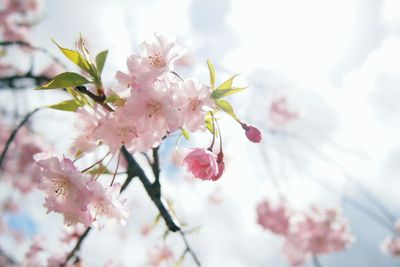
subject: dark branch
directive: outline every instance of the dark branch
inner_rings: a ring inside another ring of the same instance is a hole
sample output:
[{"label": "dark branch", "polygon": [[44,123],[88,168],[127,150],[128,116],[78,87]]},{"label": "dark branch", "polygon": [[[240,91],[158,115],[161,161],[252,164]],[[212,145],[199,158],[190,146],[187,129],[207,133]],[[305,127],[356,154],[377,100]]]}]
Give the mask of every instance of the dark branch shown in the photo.
[{"label": "dark branch", "polygon": [[136,176],[139,178],[149,196],[159,211],[161,216],[164,220],[167,226],[170,231],[175,232],[179,231],[180,229],[177,222],[172,216],[169,211],[166,207],[167,205],[161,197],[161,192],[160,185],[151,183],[147,176],[145,174],[143,170],[134,158],[127,150],[123,145],[122,150],[123,155],[128,163],[128,177],[132,177],[131,179]]},{"label": "dark branch", "polygon": [[39,108],[37,108],[26,115],[17,127],[13,130],[8,139],[6,143],[0,156],[0,170],[1,170],[4,163],[7,152],[9,148],[16,136],[21,127],[26,124],[31,116],[39,110]]},{"label": "dark branch", "polygon": [[152,151],[153,153],[153,161],[151,165],[153,172],[155,177],[154,186],[160,186],[159,177],[160,179],[160,173],[159,160],[158,149],[159,151],[159,146],[155,148],[154,147]]},{"label": "dark branch", "polygon": [[76,90],[88,96],[97,103],[98,103],[104,107],[107,110],[111,112],[115,111],[105,102],[106,98],[105,95],[101,95],[99,96],[95,94],[90,91],[84,86],[78,86],[77,85]]}]

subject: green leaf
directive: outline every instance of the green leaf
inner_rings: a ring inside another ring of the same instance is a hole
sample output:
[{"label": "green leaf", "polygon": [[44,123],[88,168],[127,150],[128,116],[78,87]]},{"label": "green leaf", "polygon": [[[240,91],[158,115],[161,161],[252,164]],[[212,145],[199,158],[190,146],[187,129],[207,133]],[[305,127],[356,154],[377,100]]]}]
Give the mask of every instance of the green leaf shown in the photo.
[{"label": "green leaf", "polygon": [[246,89],[247,88],[242,88],[236,87],[238,88],[221,89],[217,89],[212,92],[212,98],[217,99],[234,94],[242,91]]},{"label": "green leaf", "polygon": [[222,110],[228,114],[236,120],[239,120],[235,113],[233,108],[229,102],[225,100],[221,100],[221,99],[219,100],[215,100],[215,102],[218,108]]},{"label": "green leaf", "polygon": [[78,66],[82,69],[90,73],[91,73],[91,69],[90,64],[78,51],[72,50],[65,48],[62,47],[57,43],[53,40],[52,40],[66,57],[72,62]]},{"label": "green leaf", "polygon": [[181,128],[182,135],[184,136],[186,140],[189,140],[190,138],[189,132],[185,129],[183,128]]},{"label": "green leaf", "polygon": [[230,78],[217,87],[216,89],[230,89],[232,86],[233,80],[239,75],[237,74],[235,75],[234,75]]},{"label": "green leaf", "polygon": [[114,174],[109,170],[108,169],[108,168],[102,164],[100,164],[95,168],[91,169],[88,173],[92,175],[107,174]]},{"label": "green leaf", "polygon": [[214,89],[215,83],[215,70],[214,66],[210,60],[207,60],[207,63],[210,75],[210,81],[211,89]]},{"label": "green leaf", "polygon": [[74,100],[69,100],[61,102],[60,103],[49,106],[48,107],[48,108],[57,109],[55,110],[69,111],[73,112],[77,110],[78,108],[82,106],[83,105],[79,103],[73,99]]},{"label": "green leaf", "polygon": [[103,70],[106,59],[108,54],[108,50],[104,50],[97,55],[95,59],[96,63],[97,71],[100,77]]},{"label": "green leaf", "polygon": [[89,83],[91,82],[84,77],[77,73],[70,72],[66,72],[56,76],[55,78],[46,84],[45,84],[34,89],[37,90],[43,90],[54,89],[70,87],[74,87],[85,84]]}]

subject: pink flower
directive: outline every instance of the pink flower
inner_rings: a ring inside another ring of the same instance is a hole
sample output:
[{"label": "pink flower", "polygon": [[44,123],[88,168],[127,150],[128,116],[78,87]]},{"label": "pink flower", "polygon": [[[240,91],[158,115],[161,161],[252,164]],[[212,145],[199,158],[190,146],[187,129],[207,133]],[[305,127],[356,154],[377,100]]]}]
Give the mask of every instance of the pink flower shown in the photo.
[{"label": "pink flower", "polygon": [[181,85],[178,95],[177,105],[183,117],[183,127],[191,132],[204,129],[204,123],[206,111],[215,109],[215,104],[211,97],[211,89],[207,86],[204,85],[193,79],[189,79],[184,81]]},{"label": "pink flower", "polygon": [[312,211],[299,217],[299,220],[290,225],[289,231],[286,236],[284,248],[283,250],[293,267],[301,266],[304,259],[312,255],[316,255],[325,254],[347,249],[353,241],[353,237],[350,233],[349,227],[347,223],[338,211],[334,209],[321,210],[313,209]]},{"label": "pink flower", "polygon": [[299,117],[298,113],[296,112],[289,111],[287,105],[287,99],[284,97],[280,97],[272,102],[269,109],[269,117],[273,124],[277,126],[282,126],[286,125]]},{"label": "pink flower", "polygon": [[382,244],[382,248],[384,252],[392,256],[396,257],[400,257],[400,237],[398,236],[394,236],[387,238]]},{"label": "pink flower", "polygon": [[126,145],[128,147],[132,146],[137,140],[138,136],[138,132],[134,122],[128,113],[126,107],[122,107],[117,109],[116,111],[103,118],[99,122],[99,127],[96,128],[93,134],[96,140],[100,140],[109,147],[111,152],[114,153],[118,151],[122,145]]},{"label": "pink flower", "polygon": [[172,251],[166,246],[156,246],[154,247],[148,251],[149,263],[150,266],[155,267],[162,265],[160,264],[162,263],[170,260],[173,259],[174,255]]},{"label": "pink flower", "polygon": [[242,122],[242,127],[245,131],[246,136],[251,142],[258,143],[262,140],[262,134],[260,130],[254,126],[248,126],[247,124],[243,123]]},{"label": "pink flower", "polygon": [[392,256],[396,257],[400,257],[400,220],[397,220],[394,225],[394,227],[395,235],[387,238],[382,242],[381,247],[383,251],[384,252]]},{"label": "pink flower", "polygon": [[90,225],[92,221],[92,218],[87,207],[93,193],[87,188],[88,177],[77,170],[72,161],[67,158],[60,159],[44,154],[38,154],[34,156],[37,164],[40,168],[41,174],[41,181],[37,187],[46,193],[45,203],[44,206],[47,207],[49,212],[52,211],[58,212],[63,214],[65,224],[70,225],[75,224],[79,222],[86,226]]},{"label": "pink flower", "polygon": [[103,228],[105,223],[110,223],[115,222],[120,224],[125,225],[129,215],[128,209],[123,206],[124,200],[119,200],[118,198],[120,194],[121,186],[120,184],[115,184],[111,187],[104,189],[100,183],[96,181],[90,181],[88,184],[89,189],[93,192],[89,207],[92,215],[94,219],[93,226],[99,229]]},{"label": "pink flower", "polygon": [[285,205],[281,204],[277,206],[273,206],[266,200],[265,200],[258,204],[257,209],[257,223],[261,225],[265,229],[269,230],[275,234],[286,235],[288,231],[289,227],[289,222],[290,214],[287,209]]},{"label": "pink flower", "polygon": [[93,149],[98,146],[98,139],[96,139],[95,132],[100,126],[101,120],[105,118],[107,114],[100,106],[96,105],[93,109],[79,108],[76,113],[78,114],[78,118],[75,124],[75,128],[78,130],[79,134],[75,139],[73,144],[70,149],[72,154],[77,154],[80,152],[87,152]]},{"label": "pink flower", "polygon": [[116,78],[119,82],[121,86],[136,89],[140,89],[152,86],[153,83],[164,76],[171,76],[170,72],[173,71],[173,61],[179,57],[181,53],[179,45],[174,40],[162,35],[156,34],[156,42],[152,43],[146,42],[143,43],[144,52],[141,56],[135,55],[130,56],[127,61],[127,65],[129,73],[125,73],[120,71],[116,72]]},{"label": "pink flower", "polygon": [[217,156],[212,152],[203,148],[195,148],[184,158],[184,162],[187,166],[188,171],[193,174],[197,178],[204,180],[213,180],[217,176],[219,172],[217,160]]}]

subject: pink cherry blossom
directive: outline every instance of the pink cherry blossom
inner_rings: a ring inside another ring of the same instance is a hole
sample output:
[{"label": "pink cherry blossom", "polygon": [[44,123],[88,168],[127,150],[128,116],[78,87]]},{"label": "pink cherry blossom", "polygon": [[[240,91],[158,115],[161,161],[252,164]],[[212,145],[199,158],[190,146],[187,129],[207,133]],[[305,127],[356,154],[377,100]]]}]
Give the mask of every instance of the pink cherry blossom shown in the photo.
[{"label": "pink cherry blossom", "polygon": [[314,209],[308,213],[301,214],[294,223],[291,223],[288,233],[286,235],[283,251],[291,263],[292,267],[301,266],[305,259],[313,255],[325,254],[339,251],[347,249],[353,241],[353,237],[350,233],[349,227],[346,221],[337,210],[333,209],[322,210]]},{"label": "pink cherry blossom", "polygon": [[392,256],[396,257],[400,257],[400,236],[391,236],[393,237],[388,237],[382,244],[382,246],[381,246],[384,252]]},{"label": "pink cherry blossom", "polygon": [[133,55],[127,59],[127,64],[129,73],[125,73],[120,71],[116,72],[116,79],[119,81],[120,85],[130,88],[139,89],[145,88],[151,86],[158,79],[166,75],[171,76],[170,72],[173,71],[173,62],[182,54],[180,46],[175,41],[175,40],[159,34],[155,34],[156,42],[152,43],[148,42],[144,42],[143,45],[144,52],[141,56]]},{"label": "pink cherry blossom", "polygon": [[61,160],[56,157],[43,154],[38,154],[34,156],[37,163],[41,170],[41,181],[37,187],[46,193],[45,203],[44,206],[47,207],[49,212],[52,211],[58,212],[64,214],[64,224],[71,225],[79,222],[86,226],[90,225],[92,221],[92,218],[87,207],[93,193],[87,188],[88,179],[85,175],[78,171],[71,160],[65,157]]},{"label": "pink cherry blossom", "polygon": [[204,129],[204,123],[206,111],[215,109],[215,104],[211,96],[211,89],[207,86],[204,85],[193,79],[188,79],[183,81],[181,85],[180,93],[178,96],[177,104],[182,115],[184,120],[183,127],[189,131],[193,132]]},{"label": "pink cherry blossom", "polygon": [[219,171],[218,166],[217,160],[217,156],[212,152],[206,149],[202,148],[195,148],[184,158],[184,162],[187,166],[187,170],[191,173],[197,178],[204,180],[213,180],[213,177],[217,176]]},{"label": "pink cherry blossom", "polygon": [[168,261],[173,259],[174,255],[172,251],[166,246],[155,246],[148,251],[149,265],[153,267],[157,267],[161,265],[161,263]]},{"label": "pink cherry blossom", "polygon": [[138,138],[138,131],[130,115],[126,112],[128,108],[122,107],[123,108],[118,108],[115,112],[111,113],[104,117],[99,121],[99,127],[97,127],[93,133],[93,135],[97,140],[101,140],[101,142],[109,147],[111,152],[114,153],[118,151],[122,145],[129,147],[133,145]]},{"label": "pink cherry blossom", "polygon": [[75,155],[80,152],[88,152],[98,146],[98,139],[95,135],[95,131],[101,126],[100,122],[108,115],[100,106],[96,105],[94,109],[80,108],[76,111],[78,115],[78,118],[75,124],[75,128],[78,130],[79,134],[75,139],[73,144],[70,149],[70,152]]},{"label": "pink cherry blossom", "polygon": [[289,227],[289,221],[291,213],[287,209],[287,208],[283,203],[278,205],[271,205],[266,199],[257,205],[257,223],[261,225],[265,229],[269,230],[275,234],[286,235],[288,231]]},{"label": "pink cherry blossom", "polygon": [[91,181],[88,183],[88,187],[93,193],[89,207],[92,215],[94,219],[93,226],[101,230],[107,222],[115,222],[120,224],[125,225],[129,215],[128,209],[122,205],[126,200],[119,200],[121,185],[117,183],[112,186],[105,189],[103,187],[99,182],[95,181]]},{"label": "pink cherry blossom", "polygon": [[293,112],[288,109],[287,99],[285,97],[281,97],[276,99],[271,103],[271,104],[269,108],[269,118],[275,126],[284,126],[296,119],[297,119],[299,115],[297,112]]}]

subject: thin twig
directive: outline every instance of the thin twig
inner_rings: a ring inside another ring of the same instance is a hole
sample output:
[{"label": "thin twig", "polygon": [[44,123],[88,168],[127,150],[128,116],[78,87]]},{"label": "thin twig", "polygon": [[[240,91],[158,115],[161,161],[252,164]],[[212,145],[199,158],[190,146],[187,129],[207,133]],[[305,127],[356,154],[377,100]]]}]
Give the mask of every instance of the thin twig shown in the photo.
[{"label": "thin twig", "polygon": [[37,108],[25,115],[25,116],[21,122],[19,124],[12,132],[9,137],[6,143],[0,156],[0,170],[1,170],[4,163],[7,152],[9,148],[16,136],[18,132],[21,128],[24,125],[28,122],[29,118],[39,110],[39,108]]},{"label": "thin twig", "polygon": [[201,265],[201,264],[196,254],[191,248],[186,238],[186,237],[185,233],[181,230],[179,230],[179,232],[184,242],[186,248],[185,252],[189,252],[197,266],[200,267]]},{"label": "thin twig", "polygon": [[60,265],[60,267],[64,267],[71,258],[79,251],[84,240],[87,236],[91,230],[92,229],[91,227],[87,227],[85,231],[79,238],[77,242],[73,248],[68,255],[66,259],[63,264]]}]

